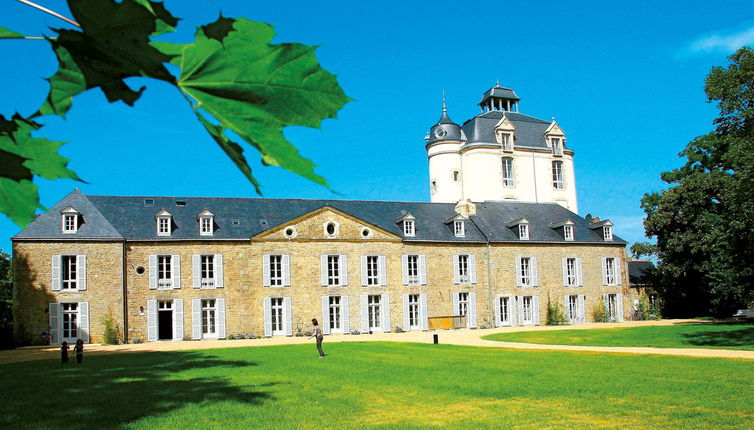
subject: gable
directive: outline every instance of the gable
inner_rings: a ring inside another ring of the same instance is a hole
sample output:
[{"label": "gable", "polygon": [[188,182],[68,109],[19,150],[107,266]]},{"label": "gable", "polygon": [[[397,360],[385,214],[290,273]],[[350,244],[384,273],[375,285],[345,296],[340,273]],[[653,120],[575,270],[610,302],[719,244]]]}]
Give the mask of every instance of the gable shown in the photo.
[{"label": "gable", "polygon": [[555,122],[553,121],[550,125],[545,132],[546,135],[555,135],[564,136],[565,134],[561,127]]},{"label": "gable", "polygon": [[[376,240],[387,241],[403,240],[402,238],[347,213],[328,206],[326,206],[286,222],[280,224],[253,237],[252,240],[292,240],[315,241],[319,240],[336,241],[372,241]],[[333,224],[334,234],[330,235],[327,231],[328,224]],[[289,235],[292,230],[293,234]]]}]

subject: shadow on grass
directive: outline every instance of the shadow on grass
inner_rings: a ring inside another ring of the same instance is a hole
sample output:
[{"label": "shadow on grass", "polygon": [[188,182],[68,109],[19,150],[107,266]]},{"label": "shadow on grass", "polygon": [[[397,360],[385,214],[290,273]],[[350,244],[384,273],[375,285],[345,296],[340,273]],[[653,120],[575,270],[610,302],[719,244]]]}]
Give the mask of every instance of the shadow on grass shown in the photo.
[{"label": "shadow on grass", "polygon": [[748,325],[748,327],[732,330],[712,330],[695,333],[691,333],[683,334],[684,342],[690,344],[700,346],[716,346],[721,347],[730,346],[742,347],[747,346],[754,347],[754,327]]},{"label": "shadow on grass", "polygon": [[[243,368],[257,366],[255,362],[222,360],[208,355],[190,351],[85,357],[84,363],[79,365],[73,361],[65,365],[58,362],[42,361],[4,365],[0,377],[4,400],[0,404],[0,423],[6,428],[107,428],[118,427],[142,418],[159,416],[192,404],[205,404],[211,408],[213,403],[228,401],[257,405],[272,397],[265,389],[278,384],[272,381],[253,386],[233,386],[227,378]],[[220,369],[230,367],[230,371]]]}]

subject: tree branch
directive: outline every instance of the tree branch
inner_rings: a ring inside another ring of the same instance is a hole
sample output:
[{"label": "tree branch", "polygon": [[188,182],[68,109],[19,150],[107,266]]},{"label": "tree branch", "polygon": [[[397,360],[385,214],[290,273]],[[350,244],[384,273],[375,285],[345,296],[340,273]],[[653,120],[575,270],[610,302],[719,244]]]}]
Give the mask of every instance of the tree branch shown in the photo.
[{"label": "tree branch", "polygon": [[58,18],[78,27],[81,27],[80,24],[56,12],[28,0],[16,0],[27,5],[33,7],[42,11]]}]

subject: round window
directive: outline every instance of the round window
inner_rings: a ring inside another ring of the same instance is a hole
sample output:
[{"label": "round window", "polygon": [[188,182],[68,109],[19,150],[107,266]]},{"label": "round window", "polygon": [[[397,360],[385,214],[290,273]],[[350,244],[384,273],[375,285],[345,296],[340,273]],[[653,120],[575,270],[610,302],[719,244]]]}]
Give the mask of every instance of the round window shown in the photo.
[{"label": "round window", "polygon": [[136,273],[139,275],[143,275],[145,272],[145,268],[142,266],[138,266],[136,269]]},{"label": "round window", "polygon": [[289,227],[285,229],[284,233],[286,237],[291,238],[295,236],[296,232],[294,228],[293,227]]},{"label": "round window", "polygon": [[326,233],[330,236],[331,236],[335,235],[336,229],[336,228],[335,224],[331,222],[326,225]]},{"label": "round window", "polygon": [[362,237],[366,238],[370,237],[372,232],[371,231],[369,228],[363,228],[361,231],[361,233]]}]

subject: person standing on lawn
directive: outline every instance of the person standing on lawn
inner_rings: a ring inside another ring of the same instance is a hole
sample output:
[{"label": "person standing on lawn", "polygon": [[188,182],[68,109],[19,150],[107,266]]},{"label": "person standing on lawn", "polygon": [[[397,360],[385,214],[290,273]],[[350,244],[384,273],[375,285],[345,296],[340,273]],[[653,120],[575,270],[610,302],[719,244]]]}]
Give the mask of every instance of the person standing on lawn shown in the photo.
[{"label": "person standing on lawn", "polygon": [[319,325],[316,318],[312,319],[313,329],[311,337],[316,337],[316,343],[319,354],[319,358],[324,358],[325,355],[323,351],[322,346],[323,334],[322,329]]},{"label": "person standing on lawn", "polygon": [[78,339],[76,342],[74,349],[76,356],[77,363],[82,363],[83,356],[84,344],[82,339]]},{"label": "person standing on lawn", "polygon": [[63,364],[68,363],[69,359],[68,354],[69,347],[67,342],[63,341],[61,345],[61,361]]}]

